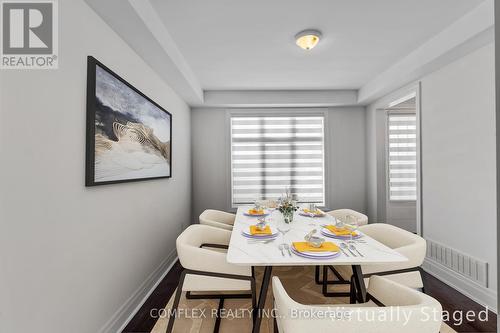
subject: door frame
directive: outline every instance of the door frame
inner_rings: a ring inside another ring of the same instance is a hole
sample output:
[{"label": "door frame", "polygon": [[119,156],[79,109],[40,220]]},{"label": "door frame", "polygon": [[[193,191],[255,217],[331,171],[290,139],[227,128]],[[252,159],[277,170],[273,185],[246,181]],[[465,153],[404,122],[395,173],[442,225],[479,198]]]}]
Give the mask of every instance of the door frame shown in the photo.
[{"label": "door frame", "polygon": [[406,97],[411,94],[415,94],[416,103],[415,110],[417,121],[417,145],[416,150],[417,154],[417,198],[415,203],[416,213],[416,224],[415,229],[417,234],[421,236],[423,235],[423,216],[422,193],[422,143],[421,130],[422,120],[421,97],[421,82],[419,81],[394,92],[385,97],[380,105],[376,110],[378,112],[384,111],[385,125],[384,133],[385,137],[383,142],[385,143],[384,151],[385,155],[385,166],[384,180],[385,194],[384,198],[385,202],[385,222],[388,222],[387,208],[389,200],[388,181],[388,148],[389,150],[387,134],[387,113],[389,108],[394,105],[395,102],[405,98]]}]

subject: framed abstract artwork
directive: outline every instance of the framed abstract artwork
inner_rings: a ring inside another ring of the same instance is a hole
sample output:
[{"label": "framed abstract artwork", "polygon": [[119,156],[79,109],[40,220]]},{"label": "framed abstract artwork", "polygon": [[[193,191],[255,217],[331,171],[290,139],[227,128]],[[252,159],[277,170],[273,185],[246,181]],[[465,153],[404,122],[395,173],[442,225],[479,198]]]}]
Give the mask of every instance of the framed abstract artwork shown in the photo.
[{"label": "framed abstract artwork", "polygon": [[91,186],[172,177],[172,115],[122,78],[91,56],[89,56],[87,63],[87,128],[86,151],[86,186]]}]

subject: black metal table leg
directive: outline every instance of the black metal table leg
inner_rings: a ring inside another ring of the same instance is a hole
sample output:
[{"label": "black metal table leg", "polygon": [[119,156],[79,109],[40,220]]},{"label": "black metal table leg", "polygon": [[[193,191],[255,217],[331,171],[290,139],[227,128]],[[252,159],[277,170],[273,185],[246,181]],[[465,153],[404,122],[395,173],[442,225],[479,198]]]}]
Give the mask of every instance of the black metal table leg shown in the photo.
[{"label": "black metal table leg", "polygon": [[257,308],[254,309],[253,318],[253,328],[252,333],[259,333],[262,320],[262,316],[265,305],[266,298],[269,285],[271,277],[272,266],[266,266],[264,272],[259,296]]},{"label": "black metal table leg", "polygon": [[323,274],[322,287],[322,291],[323,295],[325,295],[327,294],[328,276],[328,268],[327,266],[323,266]]},{"label": "black metal table leg", "polygon": [[366,287],[365,285],[361,267],[360,265],[352,265],[353,277],[355,286],[358,293],[358,300],[361,304],[362,303],[366,302]]},{"label": "black metal table leg", "polygon": [[318,284],[322,284],[322,281],[320,279],[320,266],[315,266],[315,283]]},{"label": "black metal table leg", "polygon": [[178,308],[182,292],[182,288],[186,274],[186,273],[185,269],[181,274],[179,283],[176,292],[170,315],[167,326],[166,331],[166,333],[170,333],[172,332],[175,318],[177,315]]},{"label": "black metal table leg", "polygon": [[221,312],[224,306],[224,298],[220,298],[219,302],[216,319],[214,328],[213,332],[216,333],[218,333],[220,328],[221,318],[222,314]]},{"label": "black metal table leg", "polygon": [[351,277],[350,284],[350,304],[355,304],[356,302],[356,290],[354,281],[353,277]]},{"label": "black metal table leg", "polygon": [[[328,285],[342,285],[349,284],[349,282],[344,280],[340,275],[340,273],[338,276],[343,280],[333,281],[329,281],[328,278],[328,270],[330,269],[337,276],[338,272],[332,267],[330,266],[322,266],[323,268],[323,274],[322,272],[323,277],[322,280],[317,279],[321,282],[322,286],[322,294],[326,297],[350,297],[351,293],[349,292],[329,292],[328,289]],[[319,266],[315,266],[317,267],[316,274],[317,272],[319,276],[320,271]]]}]

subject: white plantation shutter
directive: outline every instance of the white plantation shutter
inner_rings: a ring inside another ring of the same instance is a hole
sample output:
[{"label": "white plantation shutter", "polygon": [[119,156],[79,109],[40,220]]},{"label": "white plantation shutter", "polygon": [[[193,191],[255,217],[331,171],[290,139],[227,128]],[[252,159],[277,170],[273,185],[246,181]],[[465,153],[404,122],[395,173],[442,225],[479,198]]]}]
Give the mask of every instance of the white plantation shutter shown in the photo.
[{"label": "white plantation shutter", "polygon": [[271,199],[276,199],[284,193],[286,187],[290,187],[292,194],[297,194],[300,202],[309,202],[324,206],[324,117],[320,116],[233,116],[231,118],[231,156],[232,178],[232,202],[233,206],[252,203],[258,198]]},{"label": "white plantation shutter", "polygon": [[396,201],[414,201],[417,197],[417,142],[416,117],[415,113],[394,113],[388,112],[388,162],[389,200]]}]

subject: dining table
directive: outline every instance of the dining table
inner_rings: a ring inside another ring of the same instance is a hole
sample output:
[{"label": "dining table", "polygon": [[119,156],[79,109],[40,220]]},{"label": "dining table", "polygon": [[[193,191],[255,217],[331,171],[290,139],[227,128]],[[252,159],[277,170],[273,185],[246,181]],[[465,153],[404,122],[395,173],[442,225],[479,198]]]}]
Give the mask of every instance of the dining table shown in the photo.
[{"label": "dining table", "polygon": [[[248,238],[243,233],[248,231],[251,226],[257,224],[260,219],[256,216],[249,216],[248,212],[253,206],[239,206],[237,212],[227,252],[227,262],[231,264],[256,267],[263,267],[264,271],[258,299],[253,318],[253,333],[259,333],[267,294],[271,278],[272,268],[276,266],[331,266],[348,265],[352,267],[354,284],[360,296],[359,302],[366,302],[366,289],[361,266],[401,262],[408,261],[406,257],[358,230],[360,238],[354,242],[356,251],[339,251],[340,255],[334,258],[326,259],[307,258],[290,251],[282,251],[281,244],[286,243],[291,247],[293,242],[304,241],[305,236],[315,229],[320,236],[320,231],[324,226],[334,224],[336,219],[328,214],[320,217],[304,216],[299,211],[295,212],[293,220],[289,225],[289,231],[273,239],[260,241]],[[265,220],[273,232],[278,231],[283,218],[280,212],[274,209],[266,211]],[[343,240],[324,237],[327,241],[331,241],[339,246],[347,243]]]}]

